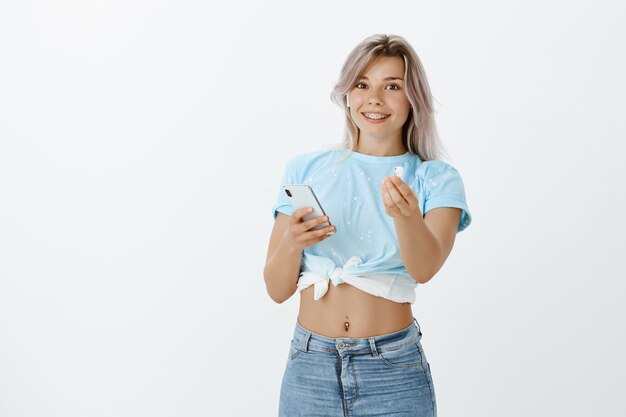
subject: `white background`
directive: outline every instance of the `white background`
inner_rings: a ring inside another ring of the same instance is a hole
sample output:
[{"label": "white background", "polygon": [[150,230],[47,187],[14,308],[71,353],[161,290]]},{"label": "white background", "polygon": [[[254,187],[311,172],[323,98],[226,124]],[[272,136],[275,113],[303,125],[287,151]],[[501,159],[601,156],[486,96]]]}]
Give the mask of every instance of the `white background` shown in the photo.
[{"label": "white background", "polygon": [[463,177],[473,223],[459,235],[449,260],[431,282],[418,288],[413,311],[422,327],[424,348],[431,366],[440,416],[623,416],[626,412],[625,308],[624,181],[626,71],[624,6],[615,1],[456,1],[232,2],[228,5],[202,1],[0,1],[0,417],[171,416],[277,416],[280,384],[298,310],[298,294],[279,306],[267,296],[262,274],[280,179],[287,158],[341,140],[343,114],[328,98],[347,54],[360,40],[377,32],[402,35],[414,46],[424,65],[436,103],[438,130],[455,166]]}]

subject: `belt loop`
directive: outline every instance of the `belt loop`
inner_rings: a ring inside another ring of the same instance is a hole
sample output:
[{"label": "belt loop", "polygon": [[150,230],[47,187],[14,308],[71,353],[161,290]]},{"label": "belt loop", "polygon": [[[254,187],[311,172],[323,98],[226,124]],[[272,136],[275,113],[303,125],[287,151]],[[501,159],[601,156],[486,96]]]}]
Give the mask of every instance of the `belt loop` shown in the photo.
[{"label": "belt loop", "polygon": [[374,337],[370,337],[368,338],[373,357],[378,357],[379,355],[375,343],[375,341]]},{"label": "belt loop", "polygon": [[312,334],[311,332],[307,331],[304,338],[302,348],[304,352],[308,352],[308,343]]},{"label": "belt loop", "polygon": [[414,320],[417,325],[418,328],[418,332],[421,337],[422,334],[421,329],[419,324],[416,318],[414,316]]}]

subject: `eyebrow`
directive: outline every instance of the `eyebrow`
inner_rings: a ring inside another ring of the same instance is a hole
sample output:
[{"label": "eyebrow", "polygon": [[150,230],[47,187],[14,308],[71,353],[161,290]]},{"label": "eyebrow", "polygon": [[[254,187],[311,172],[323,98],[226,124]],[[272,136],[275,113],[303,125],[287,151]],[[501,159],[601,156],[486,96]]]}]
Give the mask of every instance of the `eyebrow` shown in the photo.
[{"label": "eyebrow", "polygon": [[[393,80],[400,80],[405,81],[402,78],[398,77],[388,77],[384,78],[384,81]],[[359,80],[363,79],[370,80],[365,76],[361,76],[359,79]]]}]

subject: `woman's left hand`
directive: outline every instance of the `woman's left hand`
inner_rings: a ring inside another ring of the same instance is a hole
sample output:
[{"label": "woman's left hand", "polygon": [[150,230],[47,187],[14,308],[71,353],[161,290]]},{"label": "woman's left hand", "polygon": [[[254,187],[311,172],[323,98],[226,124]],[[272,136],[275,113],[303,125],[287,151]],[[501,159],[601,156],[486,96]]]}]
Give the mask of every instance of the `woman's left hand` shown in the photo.
[{"label": "woman's left hand", "polygon": [[403,216],[408,217],[412,216],[420,212],[419,201],[412,189],[398,176],[384,177],[381,189],[386,213],[391,217]]}]

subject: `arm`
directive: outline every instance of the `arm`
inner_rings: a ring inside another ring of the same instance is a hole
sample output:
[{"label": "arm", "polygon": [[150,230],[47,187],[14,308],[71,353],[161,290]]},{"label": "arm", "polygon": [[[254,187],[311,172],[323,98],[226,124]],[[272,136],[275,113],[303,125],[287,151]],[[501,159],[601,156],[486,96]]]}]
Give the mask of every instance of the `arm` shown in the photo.
[{"label": "arm", "polygon": [[301,263],[301,252],[289,245],[285,236],[289,229],[290,217],[280,212],[277,215],[273,228],[270,239],[264,272],[264,278],[267,292],[272,300],[279,304],[287,300],[296,292]]},{"label": "arm", "polygon": [[393,217],[400,248],[401,256],[405,264],[407,271],[418,283],[423,284],[427,282],[437,273],[444,263],[452,249],[461,215],[461,208],[442,207],[430,210],[423,219],[417,198],[409,186],[396,176],[385,180],[382,186],[382,192],[387,214]]},{"label": "arm", "polygon": [[442,207],[428,211],[424,220],[419,209],[412,217],[398,216],[394,217],[394,223],[399,242],[401,255],[408,273],[420,284],[425,284],[440,270],[451,251],[454,244],[457,229],[462,211],[458,208]]},{"label": "arm", "polygon": [[309,211],[305,208],[295,210],[290,217],[280,212],[277,215],[270,240],[264,273],[264,278],[268,293],[275,302],[282,303],[293,295],[296,291],[301,269],[302,253],[305,248],[329,238],[336,229],[333,225],[313,230],[314,226],[320,225],[327,221],[327,216],[319,216],[305,221],[301,220]]}]

